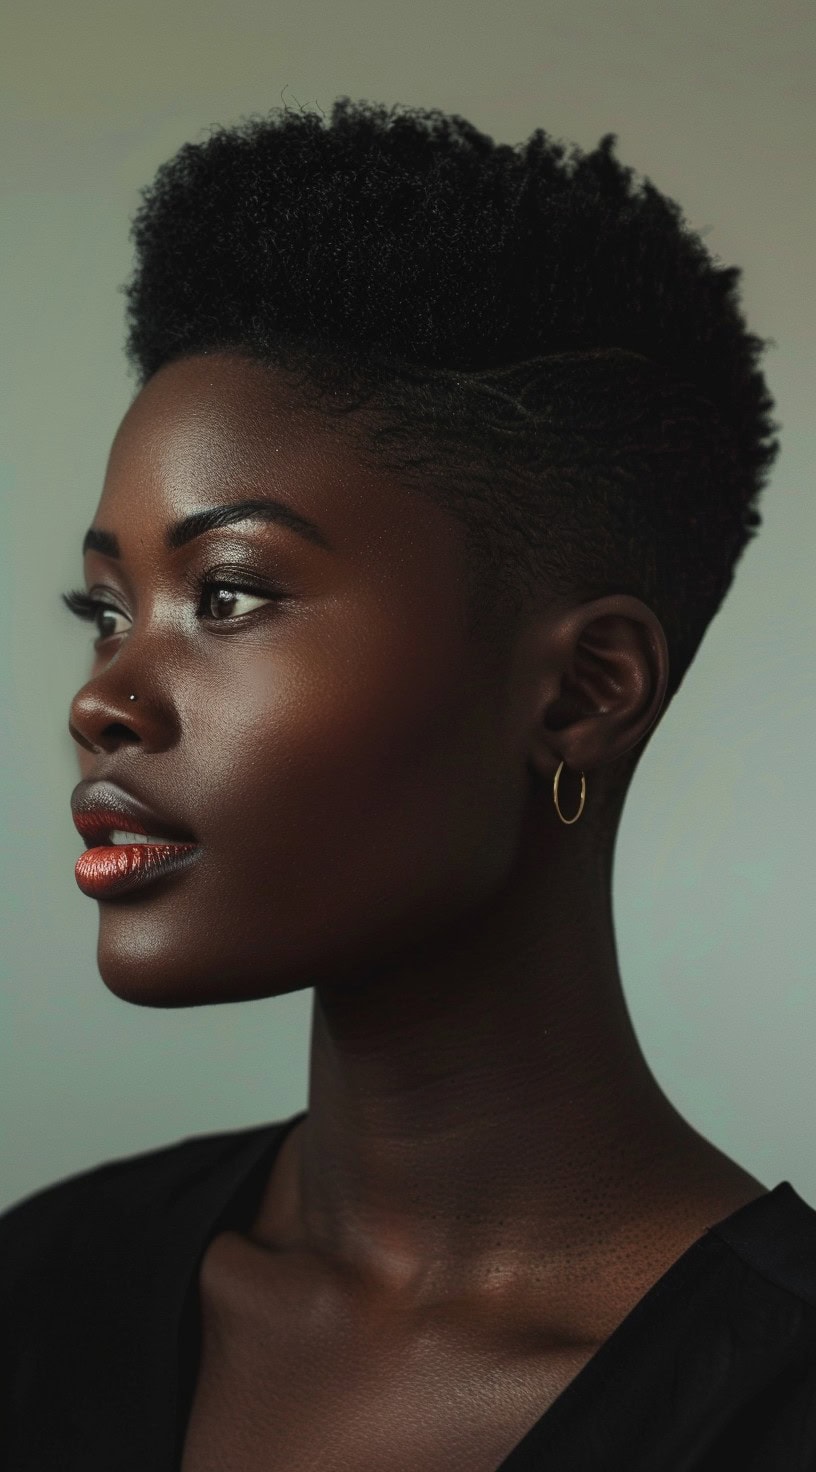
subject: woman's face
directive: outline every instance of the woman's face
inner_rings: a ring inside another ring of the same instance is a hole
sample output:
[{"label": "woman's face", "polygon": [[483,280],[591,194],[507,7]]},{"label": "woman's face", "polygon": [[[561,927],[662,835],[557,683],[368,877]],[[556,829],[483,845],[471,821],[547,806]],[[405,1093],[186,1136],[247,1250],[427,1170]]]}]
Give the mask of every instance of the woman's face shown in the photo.
[{"label": "woman's face", "polygon": [[[103,614],[90,678],[75,697],[69,714],[83,780],[110,780],[194,835],[201,849],[196,863],[127,893],[100,899],[99,968],[111,991],[131,1001],[158,1007],[264,997],[335,980],[351,982],[479,904],[501,882],[511,861],[524,797],[525,761],[513,723],[510,662],[467,636],[464,533],[456,518],[367,466],[331,423],[293,406],[275,372],[227,353],[184,359],[163,368],[138,395],[116,434],[94,526],[114,536],[120,553],[86,552],[86,588],[117,612]],[[167,547],[169,528],[194,513],[253,500],[283,505],[318,528],[310,536],[272,519],[246,518]]]}]

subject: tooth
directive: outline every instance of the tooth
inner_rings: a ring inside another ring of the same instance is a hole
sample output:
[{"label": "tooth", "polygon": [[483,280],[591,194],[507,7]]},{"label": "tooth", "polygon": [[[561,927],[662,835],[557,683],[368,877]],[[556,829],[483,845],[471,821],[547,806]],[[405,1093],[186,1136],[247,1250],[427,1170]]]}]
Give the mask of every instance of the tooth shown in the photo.
[{"label": "tooth", "polygon": [[113,830],[110,835],[110,845],[118,845],[131,843],[144,844],[150,843],[167,844],[168,840],[163,837],[130,832],[126,830]]}]

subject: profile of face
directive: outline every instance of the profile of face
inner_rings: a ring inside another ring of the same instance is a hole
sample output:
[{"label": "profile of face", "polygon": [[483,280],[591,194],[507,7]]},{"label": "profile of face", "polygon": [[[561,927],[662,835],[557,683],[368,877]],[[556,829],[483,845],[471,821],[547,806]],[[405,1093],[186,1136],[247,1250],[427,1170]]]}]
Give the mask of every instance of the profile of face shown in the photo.
[{"label": "profile of face", "polygon": [[[108,779],[196,837],[196,862],[124,894],[100,899],[99,969],[112,992],[139,1005],[183,1006],[270,996],[313,985],[357,983],[386,961],[459,921],[497,890],[512,864],[528,791],[518,705],[531,697],[512,661],[468,632],[465,530],[449,512],[364,463],[348,437],[319,415],[295,406],[275,371],[231,353],[183,358],[160,369],[135,398],[116,434],[93,527],[114,536],[118,553],[86,551],[86,587],[100,603],[91,675],[72,701],[70,716],[82,780]],[[286,507],[290,516],[248,515],[171,544],[170,529],[193,513],[251,501]]]}]

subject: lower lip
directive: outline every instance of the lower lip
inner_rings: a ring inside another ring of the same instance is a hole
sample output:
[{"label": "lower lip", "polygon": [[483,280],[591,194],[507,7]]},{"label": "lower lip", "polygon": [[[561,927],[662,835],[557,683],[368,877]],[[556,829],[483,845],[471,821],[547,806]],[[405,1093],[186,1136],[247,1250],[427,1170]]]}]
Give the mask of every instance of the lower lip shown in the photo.
[{"label": "lower lip", "polygon": [[78,859],[75,866],[75,877],[80,890],[91,898],[109,898],[149,884],[159,878],[188,867],[203,850],[196,844],[160,843],[108,845],[89,848]]}]

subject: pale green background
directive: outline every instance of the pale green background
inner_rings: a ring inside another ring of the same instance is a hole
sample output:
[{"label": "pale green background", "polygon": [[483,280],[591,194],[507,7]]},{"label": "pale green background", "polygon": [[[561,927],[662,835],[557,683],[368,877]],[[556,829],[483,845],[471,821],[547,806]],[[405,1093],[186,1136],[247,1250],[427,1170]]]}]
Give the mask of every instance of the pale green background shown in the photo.
[{"label": "pale green background", "polygon": [[153,1012],[114,999],[96,973],[97,906],[76,889],[72,864],[83,846],[70,821],[69,794],[78,776],[66,723],[70,698],[85,678],[89,633],[63,610],[58,592],[81,581],[80,539],[94,512],[111,435],[133,392],[122,354],[124,302],[116,290],[131,268],[127,229],[138,191],[164,159],[208,125],[287,102],[329,109],[338,95],[456,110],[501,142],[521,141],[537,126],[591,148],[607,130],[619,133],[619,156],[676,199],[722,261],[744,266],[744,299],[753,330],[776,339],[765,366],[783,426],[783,451],[764,499],[765,523],[634,781],[619,838],[614,895],[621,965],[633,1016],[649,1060],[668,1093],[695,1124],[770,1186],[785,1177],[816,1205],[814,887],[814,699],[813,169],[816,8],[783,0],[491,1],[261,0],[16,0],[4,22],[2,318],[3,602],[11,697],[3,724],[3,859],[2,1200],[7,1203],[64,1174],[189,1135],[277,1119],[305,1107],[310,993],[232,1006]]}]

